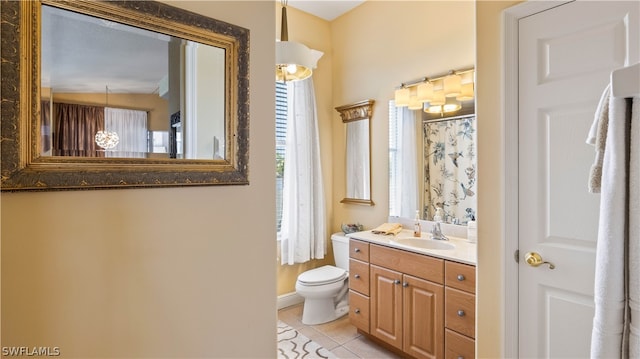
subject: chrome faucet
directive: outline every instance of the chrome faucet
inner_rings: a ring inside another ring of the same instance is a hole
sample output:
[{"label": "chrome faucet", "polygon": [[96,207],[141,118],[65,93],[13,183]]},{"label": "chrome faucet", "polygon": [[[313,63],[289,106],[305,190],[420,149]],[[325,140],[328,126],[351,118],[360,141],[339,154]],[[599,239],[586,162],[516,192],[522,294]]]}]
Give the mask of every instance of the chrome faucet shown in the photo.
[{"label": "chrome faucet", "polygon": [[432,227],[431,231],[431,235],[433,240],[449,240],[442,232],[440,224],[440,222],[435,222]]}]

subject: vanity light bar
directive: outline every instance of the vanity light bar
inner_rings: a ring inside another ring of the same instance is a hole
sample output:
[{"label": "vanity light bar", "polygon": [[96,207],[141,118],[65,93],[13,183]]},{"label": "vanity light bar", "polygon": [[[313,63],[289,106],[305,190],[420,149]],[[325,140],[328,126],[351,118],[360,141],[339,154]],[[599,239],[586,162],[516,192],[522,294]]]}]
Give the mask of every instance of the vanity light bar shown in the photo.
[{"label": "vanity light bar", "polygon": [[[475,68],[469,68],[461,70],[451,70],[445,74],[438,75],[434,77],[424,77],[406,82],[401,83],[397,89],[408,88],[415,86],[421,83],[429,82],[433,82],[441,80],[450,75],[451,73],[459,75],[475,71]],[[475,79],[472,79],[472,82],[475,82]]]},{"label": "vanity light bar", "polygon": [[[431,107],[435,108],[444,106],[447,98],[454,98],[458,101],[464,101],[473,99],[474,68],[470,68],[459,70],[451,70],[446,74],[441,75],[430,78],[425,77],[408,82],[402,83],[400,87],[395,90],[394,94],[394,98],[396,106],[401,107],[407,106],[411,109],[420,109],[423,103],[429,102]],[[468,80],[462,85],[462,75],[467,73],[472,73],[470,83]],[[417,87],[416,92],[411,90],[412,87]],[[434,85],[438,82],[438,88]]]}]

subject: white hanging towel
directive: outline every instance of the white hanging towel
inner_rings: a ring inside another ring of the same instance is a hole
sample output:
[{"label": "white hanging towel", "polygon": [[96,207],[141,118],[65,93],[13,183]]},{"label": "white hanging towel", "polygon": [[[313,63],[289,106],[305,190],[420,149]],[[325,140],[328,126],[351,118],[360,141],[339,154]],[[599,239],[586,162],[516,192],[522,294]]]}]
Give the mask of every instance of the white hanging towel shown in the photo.
[{"label": "white hanging towel", "polygon": [[590,193],[600,193],[602,176],[602,168],[604,156],[604,152],[606,147],[606,139],[609,120],[609,104],[611,93],[611,86],[607,85],[602,95],[596,110],[593,123],[590,129],[586,142],[588,144],[594,145],[596,154],[594,161],[590,169],[588,187]]},{"label": "white hanging towel", "polygon": [[[591,358],[613,358],[640,357],[638,334],[640,293],[639,288],[640,262],[637,255],[640,251],[640,225],[639,194],[640,144],[639,99],[634,99],[632,112],[627,109],[627,102],[632,102],[623,98],[609,97],[609,119],[602,169],[600,218],[596,256],[595,291],[594,295],[595,307],[591,346]],[[635,317],[635,322],[629,321]]]}]

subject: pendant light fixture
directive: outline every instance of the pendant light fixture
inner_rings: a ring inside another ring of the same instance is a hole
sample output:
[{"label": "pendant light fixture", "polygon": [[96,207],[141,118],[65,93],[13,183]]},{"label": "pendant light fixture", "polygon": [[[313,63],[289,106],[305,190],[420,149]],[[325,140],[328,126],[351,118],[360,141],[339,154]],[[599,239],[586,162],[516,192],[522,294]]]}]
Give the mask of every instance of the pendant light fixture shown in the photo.
[{"label": "pendant light fixture", "polygon": [[287,0],[282,0],[281,25],[281,32],[280,41],[276,41],[276,81],[284,82],[289,81],[296,81],[306,79],[312,75],[313,69],[317,67],[317,62],[324,53],[316,50],[310,49],[303,44],[296,42],[288,41],[288,35],[287,14],[286,10]]},{"label": "pendant light fixture", "polygon": [[[114,131],[109,131],[105,129],[103,130],[99,130],[95,135],[94,139],[97,145],[104,149],[109,149],[113,148],[118,145],[119,141],[119,135]],[[108,106],[108,86],[105,86],[105,110]]]}]

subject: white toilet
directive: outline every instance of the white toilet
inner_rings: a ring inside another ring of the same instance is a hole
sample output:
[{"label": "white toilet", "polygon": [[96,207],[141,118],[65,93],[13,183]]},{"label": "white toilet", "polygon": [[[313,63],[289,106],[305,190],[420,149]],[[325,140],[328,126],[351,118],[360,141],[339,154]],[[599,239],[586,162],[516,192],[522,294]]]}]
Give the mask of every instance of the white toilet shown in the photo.
[{"label": "white toilet", "polygon": [[304,304],[302,320],[303,324],[312,325],[319,324],[332,321],[348,313],[348,299],[349,239],[341,232],[332,234],[331,238],[336,266],[328,265],[310,270],[302,273],[298,276],[296,284],[296,293],[304,298]]}]

